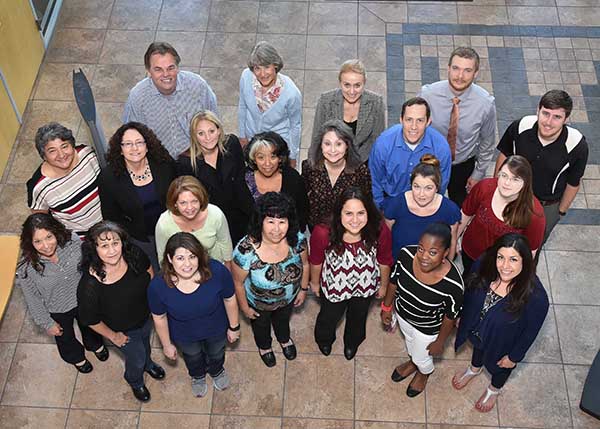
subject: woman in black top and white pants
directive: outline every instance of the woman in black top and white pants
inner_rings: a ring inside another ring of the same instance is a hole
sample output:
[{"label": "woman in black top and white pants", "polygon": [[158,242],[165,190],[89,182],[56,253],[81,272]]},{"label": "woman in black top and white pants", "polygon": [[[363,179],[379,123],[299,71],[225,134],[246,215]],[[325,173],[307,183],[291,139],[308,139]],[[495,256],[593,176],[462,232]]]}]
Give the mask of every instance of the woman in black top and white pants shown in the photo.
[{"label": "woman in black top and white pants", "polygon": [[118,225],[110,221],[103,221],[93,226],[89,231],[87,237],[82,246],[82,258],[81,267],[83,274],[77,293],[79,304],[80,321],[115,344],[125,356],[125,379],[129,383],[136,398],[144,403],[150,400],[150,394],[144,383],[143,373],[147,372],[155,379],[165,378],[165,371],[150,359],[150,337],[152,326],[147,298],[147,288],[153,275],[153,271],[148,258],[138,247],[129,242],[127,233]]},{"label": "woman in black top and white pants", "polygon": [[[393,317],[397,320],[405,338],[407,350],[411,359],[395,368],[391,377],[394,382],[401,381],[416,372],[405,393],[410,397],[418,396],[426,387],[428,376],[434,371],[433,356],[442,354],[446,340],[454,326],[454,321],[462,307],[464,287],[461,275],[456,266],[447,259],[450,250],[452,239],[450,226],[443,223],[432,223],[424,231],[417,245],[402,247],[392,274],[387,293],[381,305],[382,309],[381,315],[383,324],[390,327]],[[392,304],[395,311],[392,317]]]}]

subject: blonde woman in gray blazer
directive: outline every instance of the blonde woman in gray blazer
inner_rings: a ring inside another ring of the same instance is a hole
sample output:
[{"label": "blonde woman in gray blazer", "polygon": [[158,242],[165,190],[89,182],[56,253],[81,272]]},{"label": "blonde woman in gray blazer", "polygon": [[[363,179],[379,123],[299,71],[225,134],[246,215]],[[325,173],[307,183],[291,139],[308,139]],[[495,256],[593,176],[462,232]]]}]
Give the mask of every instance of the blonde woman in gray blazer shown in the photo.
[{"label": "blonde woman in gray blazer", "polygon": [[364,65],[360,60],[354,59],[346,61],[342,65],[338,77],[340,88],[322,93],[317,104],[313,128],[312,139],[313,144],[318,140],[321,128],[326,121],[333,119],[340,119],[350,126],[354,133],[354,143],[362,162],[367,161],[372,146],[376,138],[386,129],[385,118],[385,107],[382,96],[365,89],[366,77],[366,71]]}]

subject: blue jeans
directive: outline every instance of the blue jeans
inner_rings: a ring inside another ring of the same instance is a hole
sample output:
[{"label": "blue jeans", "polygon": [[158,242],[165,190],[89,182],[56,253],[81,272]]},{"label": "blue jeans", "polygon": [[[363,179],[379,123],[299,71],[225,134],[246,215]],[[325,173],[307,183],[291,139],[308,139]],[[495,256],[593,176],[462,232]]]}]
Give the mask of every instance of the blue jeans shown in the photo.
[{"label": "blue jeans", "polygon": [[216,337],[193,342],[174,342],[181,352],[190,376],[194,378],[204,378],[207,372],[214,378],[220,375],[224,371],[223,367],[225,360],[225,351],[226,337]]},{"label": "blue jeans", "polygon": [[151,359],[150,355],[151,353],[150,338],[152,327],[152,323],[149,317],[142,327],[125,331],[124,334],[129,337],[129,341],[120,348],[125,358],[125,369],[124,378],[132,388],[141,388],[144,384],[144,380],[143,375],[145,370],[149,370],[156,365]]}]

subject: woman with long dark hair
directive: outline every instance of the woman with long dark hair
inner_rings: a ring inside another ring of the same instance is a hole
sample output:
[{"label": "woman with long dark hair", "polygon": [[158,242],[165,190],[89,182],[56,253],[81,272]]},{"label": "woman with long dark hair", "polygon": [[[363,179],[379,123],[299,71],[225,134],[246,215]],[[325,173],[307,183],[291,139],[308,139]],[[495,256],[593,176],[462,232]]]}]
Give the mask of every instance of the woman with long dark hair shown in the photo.
[{"label": "woman with long dark hair", "polygon": [[[53,337],[57,345],[60,356],[66,362],[74,365],[79,372],[88,373],[94,369],[85,356],[85,349],[93,352],[99,360],[104,361],[110,356],[108,350],[103,344],[101,336],[81,323],[78,313],[77,298],[77,288],[81,275],[78,270],[78,264],[81,258],[81,241],[76,234],[68,230],[50,215],[45,213],[37,213],[29,216],[23,224],[20,240],[21,258],[17,268],[16,284],[23,292],[29,312],[36,325],[45,330],[47,334]],[[75,335],[74,324],[76,319],[80,329],[84,345],[79,342]]]},{"label": "woman with long dark hair", "polygon": [[255,213],[249,225],[248,234],[239,242],[234,250],[232,269],[238,304],[244,315],[250,319],[255,341],[261,358],[267,367],[276,366],[276,359],[272,349],[271,324],[285,357],[289,360],[295,359],[297,353],[295,345],[290,336],[289,322],[293,308],[303,304],[308,288],[309,271],[306,239],[299,227],[293,200],[284,193],[269,192],[258,199]]},{"label": "woman with long dark hair", "polygon": [[506,159],[499,170],[496,178],[490,178],[479,181],[469,193],[462,206],[462,218],[458,230],[458,237],[464,232],[462,243],[462,260],[465,274],[469,272],[471,266],[476,259],[501,236],[508,233],[521,233],[527,237],[534,255],[541,244],[544,236],[545,220],[543,209],[540,203],[533,194],[532,185],[532,172],[530,164],[523,156],[513,155]]},{"label": "woman with long dark hair", "polygon": [[232,343],[239,339],[240,327],[238,320],[238,308],[231,274],[221,263],[213,259],[209,259],[208,254],[195,236],[186,232],[179,232],[169,238],[166,245],[162,267],[163,275],[153,278],[148,290],[148,298],[157,333],[166,357],[172,360],[177,359],[177,348],[181,351],[190,376],[193,394],[198,397],[204,397],[208,391],[206,380],[207,373],[211,376],[215,389],[220,390],[228,388],[230,384],[229,378],[223,366],[225,361],[225,345],[227,340]]},{"label": "woman with long dark hair", "polygon": [[125,379],[131,387],[134,395],[139,401],[146,402],[150,400],[150,393],[144,383],[144,371],[155,379],[164,379],[165,371],[151,359],[150,337],[152,325],[147,297],[147,288],[153,275],[153,271],[148,258],[140,248],[130,242],[127,232],[121,226],[110,221],[104,221],[92,226],[82,246],[82,257],[80,268],[83,273],[77,292],[81,322],[109,340],[123,353],[125,360]]},{"label": "woman with long dark hair", "polygon": [[464,371],[455,374],[452,380],[453,387],[458,390],[462,389],[485,367],[492,376],[491,384],[476,402],[475,407],[478,411],[485,412],[492,410],[503,387],[518,362],[522,361],[541,329],[549,307],[548,297],[539,279],[536,275],[531,251],[527,238],[523,235],[511,233],[502,236],[484,253],[479,266],[475,265],[473,274],[467,278],[464,305],[456,338],[455,347],[457,349],[468,340],[474,346],[470,366]]},{"label": "woman with long dark hair", "polygon": [[315,339],[320,350],[326,356],[330,354],[338,322],[346,314],[344,337],[344,356],[349,360],[353,358],[366,335],[366,321],[370,305],[375,294],[381,299],[385,295],[393,262],[391,251],[391,234],[374,204],[372,198],[357,187],[349,187],[339,196],[334,206],[331,225],[316,225],[310,237],[310,254],[309,258],[312,290],[320,298],[321,308],[315,324]]},{"label": "woman with long dark hair", "polygon": [[144,124],[137,122],[128,122],[117,129],[108,143],[107,166],[101,173],[99,179],[99,189],[103,219],[114,221],[121,225],[128,232],[130,239],[144,251],[150,260],[154,271],[159,272],[159,266],[155,242],[155,227],[161,213],[165,211],[167,191],[176,174],[174,161],[153,131]]}]

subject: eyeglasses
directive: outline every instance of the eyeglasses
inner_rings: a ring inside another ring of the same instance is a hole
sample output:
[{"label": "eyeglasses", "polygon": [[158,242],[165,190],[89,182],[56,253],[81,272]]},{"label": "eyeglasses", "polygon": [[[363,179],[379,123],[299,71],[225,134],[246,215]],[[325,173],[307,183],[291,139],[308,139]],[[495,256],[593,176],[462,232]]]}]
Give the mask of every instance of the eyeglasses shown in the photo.
[{"label": "eyeglasses", "polygon": [[139,140],[141,141],[134,141],[136,142],[129,141],[125,141],[121,143],[121,146],[126,149],[130,149],[134,147],[135,146],[136,148],[143,147],[147,144],[146,143],[144,140]]},{"label": "eyeglasses", "polygon": [[522,183],[523,181],[523,179],[517,176],[513,177],[511,177],[507,174],[503,172],[499,172],[498,174],[498,178],[504,180],[508,182],[512,182],[511,181],[516,184]]}]

